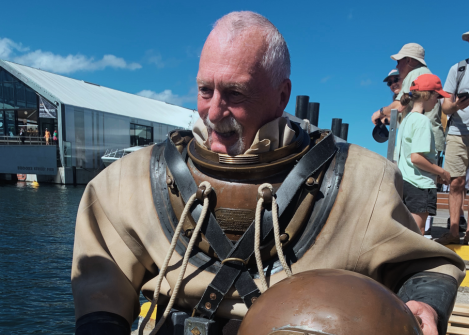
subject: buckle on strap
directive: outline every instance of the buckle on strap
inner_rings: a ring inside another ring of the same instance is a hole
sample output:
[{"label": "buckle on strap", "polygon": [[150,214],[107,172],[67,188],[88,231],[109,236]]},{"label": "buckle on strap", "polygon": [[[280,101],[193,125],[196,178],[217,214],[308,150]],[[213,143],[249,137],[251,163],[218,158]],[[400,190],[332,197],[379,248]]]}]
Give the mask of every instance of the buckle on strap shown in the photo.
[{"label": "buckle on strap", "polygon": [[232,261],[236,261],[240,262],[244,265],[246,266],[248,262],[240,258],[228,257],[230,258],[227,258],[222,261],[221,260],[221,264],[225,264],[227,262]]}]

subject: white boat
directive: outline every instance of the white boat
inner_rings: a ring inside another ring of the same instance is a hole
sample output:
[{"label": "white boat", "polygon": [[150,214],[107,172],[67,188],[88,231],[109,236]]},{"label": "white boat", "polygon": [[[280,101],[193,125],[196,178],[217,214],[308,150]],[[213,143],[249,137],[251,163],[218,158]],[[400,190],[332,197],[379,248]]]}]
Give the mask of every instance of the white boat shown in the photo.
[{"label": "white boat", "polygon": [[101,158],[101,159],[106,167],[108,166],[115,161],[135,151],[137,151],[145,147],[141,146],[133,146],[135,147],[131,147],[123,149],[107,149],[105,153]]}]

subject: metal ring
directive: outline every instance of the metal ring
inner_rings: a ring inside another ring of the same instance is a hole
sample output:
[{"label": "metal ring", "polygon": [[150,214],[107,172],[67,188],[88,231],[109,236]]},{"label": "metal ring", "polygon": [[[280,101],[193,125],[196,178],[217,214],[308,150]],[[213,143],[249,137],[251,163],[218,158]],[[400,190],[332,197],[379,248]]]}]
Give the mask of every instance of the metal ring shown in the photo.
[{"label": "metal ring", "polygon": [[236,258],[227,258],[225,259],[220,263],[223,264],[226,262],[231,261],[237,261],[243,263],[245,265],[247,265],[247,261],[242,260],[244,259]]}]

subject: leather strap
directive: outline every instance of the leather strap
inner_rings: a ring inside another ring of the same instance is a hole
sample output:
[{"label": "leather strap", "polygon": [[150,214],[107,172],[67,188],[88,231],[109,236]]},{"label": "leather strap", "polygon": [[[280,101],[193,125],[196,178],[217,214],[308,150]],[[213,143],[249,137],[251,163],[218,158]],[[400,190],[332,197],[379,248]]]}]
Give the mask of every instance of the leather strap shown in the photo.
[{"label": "leather strap", "polygon": [[[213,280],[204,293],[196,308],[202,315],[211,318],[229,289],[234,285],[245,303],[249,308],[256,297],[260,296],[260,292],[242,262],[230,261],[223,264]],[[334,156],[337,150],[332,134],[330,132],[324,139],[311,149],[307,153],[292,170],[276,193],[279,210],[280,220],[284,212],[297,192],[304,183],[306,179],[317,171]],[[247,260],[253,252],[254,240],[254,224],[251,225],[235,246],[231,248],[231,243],[224,234],[212,213],[202,227],[202,231],[212,247],[222,260],[229,257]],[[167,165],[173,176],[183,199],[186,203],[192,194],[196,193],[197,187],[184,161],[169,137],[164,154]],[[262,240],[269,234],[272,229],[271,211],[265,211],[261,226]],[[198,219],[202,207],[199,203],[192,212],[194,220]],[[309,136],[306,132],[302,132],[302,136]]]}]

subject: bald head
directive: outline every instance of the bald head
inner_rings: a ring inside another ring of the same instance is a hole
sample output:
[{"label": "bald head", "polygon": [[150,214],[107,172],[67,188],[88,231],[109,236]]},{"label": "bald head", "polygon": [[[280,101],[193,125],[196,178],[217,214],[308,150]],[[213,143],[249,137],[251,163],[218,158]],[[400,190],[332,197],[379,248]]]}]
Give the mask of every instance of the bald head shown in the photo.
[{"label": "bald head", "polygon": [[263,39],[258,42],[262,45],[256,45],[261,51],[259,62],[259,66],[263,68],[269,76],[273,87],[278,87],[284,80],[289,78],[291,65],[289,51],[286,43],[283,37],[275,26],[266,18],[259,14],[248,11],[242,11],[238,12],[233,12],[226,15],[219,19],[214,25],[214,27],[207,40],[216,35],[219,43],[233,43],[237,40],[250,35],[250,37],[255,36]]}]

